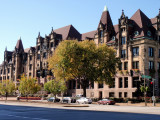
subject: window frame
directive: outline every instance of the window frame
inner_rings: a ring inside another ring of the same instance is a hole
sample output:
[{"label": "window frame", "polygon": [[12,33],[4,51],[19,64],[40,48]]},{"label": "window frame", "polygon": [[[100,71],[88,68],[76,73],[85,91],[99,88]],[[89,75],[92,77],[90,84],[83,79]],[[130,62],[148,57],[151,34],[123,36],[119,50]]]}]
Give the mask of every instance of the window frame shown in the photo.
[{"label": "window frame", "polygon": [[133,57],[138,56],[139,56],[139,47],[133,47],[132,49],[132,53]]},{"label": "window frame", "polygon": [[126,43],[126,38],[127,37],[123,36],[121,38],[121,45],[127,44]]},{"label": "window frame", "polygon": [[153,47],[149,47],[148,49],[148,53],[149,57],[154,57],[154,48]]}]

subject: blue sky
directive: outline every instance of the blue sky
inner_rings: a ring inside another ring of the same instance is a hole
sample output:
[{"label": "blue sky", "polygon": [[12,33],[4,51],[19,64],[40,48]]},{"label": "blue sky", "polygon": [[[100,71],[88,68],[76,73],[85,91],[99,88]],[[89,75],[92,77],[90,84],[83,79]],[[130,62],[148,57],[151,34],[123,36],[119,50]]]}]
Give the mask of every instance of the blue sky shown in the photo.
[{"label": "blue sky", "polygon": [[156,16],[160,7],[160,0],[0,0],[0,64],[3,60],[3,57],[5,48],[7,45],[7,49],[11,51],[14,50],[16,43],[20,36],[21,36],[24,47],[25,48],[31,47],[36,45],[36,39],[39,31],[43,37],[45,34],[49,34],[52,26],[55,29],[71,24],[81,33],[90,32],[88,31],[96,30],[103,10],[104,6],[107,5],[109,11],[113,22],[113,24],[117,24],[119,18],[121,14],[123,8],[125,13],[129,18],[140,8],[150,19]]}]

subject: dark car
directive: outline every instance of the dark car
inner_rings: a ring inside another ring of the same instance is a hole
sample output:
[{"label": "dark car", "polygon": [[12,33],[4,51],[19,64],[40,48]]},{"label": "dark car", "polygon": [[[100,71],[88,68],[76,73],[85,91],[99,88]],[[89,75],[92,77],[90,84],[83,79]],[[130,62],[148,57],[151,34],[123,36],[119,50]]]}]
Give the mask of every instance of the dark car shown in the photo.
[{"label": "dark car", "polygon": [[62,103],[71,103],[71,98],[70,97],[66,97],[62,99]]},{"label": "dark car", "polygon": [[46,100],[49,102],[59,102],[61,100],[57,98],[55,99],[54,97],[50,97],[50,98]]},{"label": "dark car", "polygon": [[108,105],[114,105],[115,103],[115,101],[108,99],[103,99],[101,101],[100,99],[97,103],[99,104]]}]

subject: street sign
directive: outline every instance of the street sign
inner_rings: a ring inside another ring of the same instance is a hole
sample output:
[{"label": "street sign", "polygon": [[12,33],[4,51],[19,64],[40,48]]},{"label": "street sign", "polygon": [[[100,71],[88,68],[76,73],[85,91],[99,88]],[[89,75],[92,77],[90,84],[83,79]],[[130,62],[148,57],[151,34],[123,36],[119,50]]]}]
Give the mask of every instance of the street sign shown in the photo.
[{"label": "street sign", "polygon": [[143,75],[140,77],[147,79],[151,79],[151,76]]},{"label": "street sign", "polygon": [[155,101],[155,96],[152,96],[152,100]]}]

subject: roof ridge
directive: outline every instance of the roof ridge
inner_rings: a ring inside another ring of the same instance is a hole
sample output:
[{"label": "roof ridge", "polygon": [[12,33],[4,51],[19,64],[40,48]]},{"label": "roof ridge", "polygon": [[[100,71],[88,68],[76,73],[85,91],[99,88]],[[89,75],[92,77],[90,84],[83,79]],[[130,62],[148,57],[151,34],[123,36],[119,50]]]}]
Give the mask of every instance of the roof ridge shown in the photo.
[{"label": "roof ridge", "polygon": [[66,39],[67,38],[69,37],[69,34],[72,26],[73,29],[72,23],[71,25],[68,26],[70,26],[68,32]]},{"label": "roof ridge", "polygon": [[71,26],[73,25],[71,24],[67,25],[66,26],[55,29],[54,31],[60,29]]}]

